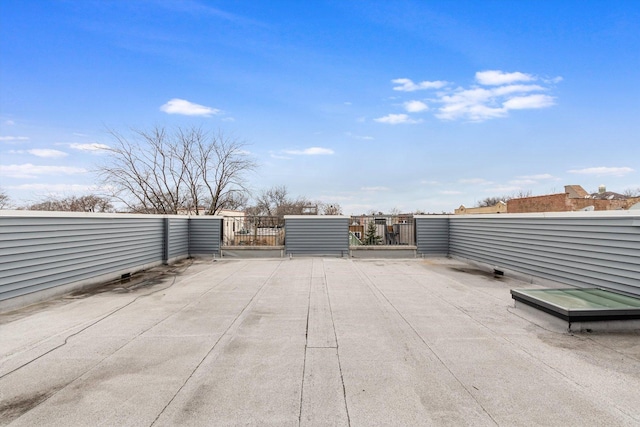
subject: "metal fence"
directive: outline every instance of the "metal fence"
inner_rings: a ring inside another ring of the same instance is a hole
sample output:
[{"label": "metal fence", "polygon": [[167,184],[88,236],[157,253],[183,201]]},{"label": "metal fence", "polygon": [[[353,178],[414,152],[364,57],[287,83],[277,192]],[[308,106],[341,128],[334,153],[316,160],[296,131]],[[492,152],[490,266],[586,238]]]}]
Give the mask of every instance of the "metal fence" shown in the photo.
[{"label": "metal fence", "polygon": [[284,218],[273,216],[251,216],[239,215],[237,216],[225,216],[223,224],[223,246],[229,247],[238,246],[280,246],[284,245]]},{"label": "metal fence", "polygon": [[600,287],[640,295],[640,216],[632,211],[600,211],[596,212],[573,212],[526,214],[476,215],[455,215],[450,217],[449,232],[449,254],[458,257],[555,281],[583,287]]},{"label": "metal fence", "polygon": [[35,302],[45,294],[49,297],[67,290],[72,286],[77,288],[111,280],[154,266],[197,254],[216,255],[220,253],[220,236],[221,218],[212,216],[189,217],[185,216],[52,212],[30,211],[0,211],[0,310]]},{"label": "metal fence", "polygon": [[349,232],[349,238],[350,246],[370,245],[383,246],[415,246],[416,242],[415,235],[415,223],[412,215],[374,215],[372,216],[352,216],[350,221]]}]

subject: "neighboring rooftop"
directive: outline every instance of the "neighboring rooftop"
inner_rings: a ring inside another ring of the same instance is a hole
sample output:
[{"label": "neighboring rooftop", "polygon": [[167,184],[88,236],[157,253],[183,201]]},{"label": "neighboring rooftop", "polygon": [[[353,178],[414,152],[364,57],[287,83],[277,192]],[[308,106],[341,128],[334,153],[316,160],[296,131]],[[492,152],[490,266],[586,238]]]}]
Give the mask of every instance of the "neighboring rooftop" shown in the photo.
[{"label": "neighboring rooftop", "polygon": [[640,197],[629,197],[619,193],[608,191],[604,185],[599,186],[598,191],[590,194],[579,185],[565,185],[563,193],[514,198],[509,198],[505,201],[499,201],[495,205],[469,208],[462,205],[454,211],[456,215],[480,214],[513,213],[568,212],[586,210],[606,211],[611,210],[627,210],[640,202]]},{"label": "neighboring rooftop", "polygon": [[119,283],[0,315],[0,425],[273,425],[284,426],[311,425],[636,425],[640,423],[640,333],[636,332],[568,334],[545,318],[514,307],[510,288],[542,288],[507,277],[498,278],[471,265],[446,258],[398,260],[358,260],[334,258],[295,258],[287,259],[182,262],[159,276]]},{"label": "neighboring rooftop", "polygon": [[580,185],[566,185],[564,193],[553,194],[520,198],[511,199],[507,201],[507,213],[514,213],[545,212],[566,212],[586,210],[606,211],[611,210],[627,210],[640,201],[640,197],[628,197],[618,193],[607,191],[604,185],[599,186],[598,192],[590,194],[585,191]]}]

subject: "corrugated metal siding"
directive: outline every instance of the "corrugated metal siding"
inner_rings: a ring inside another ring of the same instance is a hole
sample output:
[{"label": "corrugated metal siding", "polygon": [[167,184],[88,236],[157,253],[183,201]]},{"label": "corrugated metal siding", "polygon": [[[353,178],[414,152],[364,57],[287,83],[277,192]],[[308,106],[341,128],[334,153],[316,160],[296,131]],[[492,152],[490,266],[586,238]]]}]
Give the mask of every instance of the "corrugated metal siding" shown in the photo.
[{"label": "corrugated metal siding", "polygon": [[212,216],[204,216],[200,217],[193,217],[189,219],[189,253],[193,255],[196,254],[220,254],[222,230],[222,217]]},{"label": "corrugated metal siding", "polygon": [[327,255],[342,256],[348,254],[349,248],[349,217],[317,216],[305,216],[303,217],[285,217],[285,249],[287,254],[320,255]]},{"label": "corrugated metal siding", "polygon": [[435,255],[448,255],[449,251],[449,216],[439,216],[419,217],[415,217],[416,237],[417,252],[420,254]]},{"label": "corrugated metal siding", "polygon": [[521,215],[514,217],[505,215],[498,217],[450,217],[450,255],[457,256],[540,277],[577,286],[594,286],[640,294],[640,216],[564,216],[546,217]]},{"label": "corrugated metal siding", "polygon": [[93,216],[80,217],[76,216],[67,217],[59,216],[44,217],[40,216],[1,216],[0,221],[0,300],[6,299],[58,286],[76,282],[125,269],[161,261],[163,254],[163,219],[146,217],[137,218],[125,217],[121,218]]},{"label": "corrugated metal siding", "polygon": [[168,258],[171,259],[180,256],[189,255],[189,219],[185,217],[185,218],[169,218],[168,242],[169,246],[168,251]]}]

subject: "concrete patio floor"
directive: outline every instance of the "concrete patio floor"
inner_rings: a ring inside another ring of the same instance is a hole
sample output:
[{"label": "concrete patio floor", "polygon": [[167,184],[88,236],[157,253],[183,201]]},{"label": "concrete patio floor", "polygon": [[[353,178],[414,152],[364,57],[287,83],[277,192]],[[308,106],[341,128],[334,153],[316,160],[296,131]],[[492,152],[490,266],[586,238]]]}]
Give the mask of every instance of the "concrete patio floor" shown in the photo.
[{"label": "concrete patio floor", "polygon": [[317,258],[294,259],[187,261],[173,267],[159,278],[147,275],[142,282],[111,285],[0,315],[0,425],[24,426],[171,425],[275,425],[279,426],[464,425],[640,425],[640,334],[636,332],[570,334],[549,326],[543,317],[515,308],[509,289],[537,287],[505,277],[498,279],[462,262],[447,259],[369,260]]}]

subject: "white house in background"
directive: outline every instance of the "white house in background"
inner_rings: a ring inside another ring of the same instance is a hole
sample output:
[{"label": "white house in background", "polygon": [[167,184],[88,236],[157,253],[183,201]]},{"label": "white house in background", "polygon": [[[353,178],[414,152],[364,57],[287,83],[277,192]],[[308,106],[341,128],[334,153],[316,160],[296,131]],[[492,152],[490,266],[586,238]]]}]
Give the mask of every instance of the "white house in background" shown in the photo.
[{"label": "white house in background", "polygon": [[222,209],[216,216],[223,216],[223,241],[228,244],[235,241],[236,233],[246,232],[246,227],[245,220],[246,214],[242,211],[230,210]]}]

